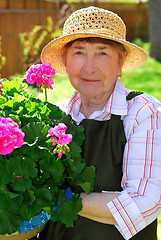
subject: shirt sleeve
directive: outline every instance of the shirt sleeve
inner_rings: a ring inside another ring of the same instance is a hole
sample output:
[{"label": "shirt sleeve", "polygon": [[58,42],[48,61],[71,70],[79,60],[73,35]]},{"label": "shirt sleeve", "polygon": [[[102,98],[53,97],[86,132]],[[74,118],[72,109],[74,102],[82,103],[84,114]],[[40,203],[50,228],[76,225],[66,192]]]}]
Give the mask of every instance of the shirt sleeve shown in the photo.
[{"label": "shirt sleeve", "polygon": [[127,142],[124,151],[123,166],[122,191],[120,196],[107,204],[107,205],[118,224],[117,228],[125,239],[129,239],[156,219],[161,212],[161,105],[157,102],[153,101],[149,103],[145,101],[143,95],[140,103],[135,102],[134,107],[130,107],[128,116],[124,122],[125,126],[125,133],[127,137]]}]

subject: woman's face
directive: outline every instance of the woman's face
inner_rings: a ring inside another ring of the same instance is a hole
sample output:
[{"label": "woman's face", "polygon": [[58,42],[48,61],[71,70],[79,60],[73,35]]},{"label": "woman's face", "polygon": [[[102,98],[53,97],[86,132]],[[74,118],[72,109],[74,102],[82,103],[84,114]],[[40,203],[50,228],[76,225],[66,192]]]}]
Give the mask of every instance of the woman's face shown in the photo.
[{"label": "woman's face", "polygon": [[99,42],[89,42],[76,40],[71,46],[67,48],[66,52],[64,55],[63,60],[65,64],[67,73],[72,84],[74,88],[80,92],[81,98],[99,98],[108,99],[112,92],[116,81],[122,70],[118,58],[118,52],[116,48],[112,45],[107,44]]}]

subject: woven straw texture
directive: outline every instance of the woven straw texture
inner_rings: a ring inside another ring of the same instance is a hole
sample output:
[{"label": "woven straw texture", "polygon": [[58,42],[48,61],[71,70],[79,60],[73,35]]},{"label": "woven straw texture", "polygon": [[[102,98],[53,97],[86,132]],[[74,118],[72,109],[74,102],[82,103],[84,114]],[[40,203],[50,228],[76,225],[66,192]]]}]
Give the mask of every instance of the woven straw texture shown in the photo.
[{"label": "woven straw texture", "polygon": [[134,44],[130,43],[131,42],[126,41],[126,27],[124,23],[120,17],[116,14],[110,11],[101,8],[93,7],[89,7],[82,9],[78,10],[71,14],[64,24],[63,32],[63,36],[53,40],[48,44],[44,48],[42,52],[41,57],[42,62],[49,62],[56,71],[57,72],[66,75],[65,67],[61,60],[62,52],[64,46],[68,43],[76,39],[81,38],[94,37],[98,37],[112,40],[123,44],[127,52],[127,56],[122,69],[128,69],[140,65],[147,60],[147,54],[140,48]]},{"label": "woven straw texture", "polygon": [[29,239],[35,236],[43,230],[46,224],[45,224],[40,227],[32,231],[23,233],[20,234],[16,233],[9,235],[0,235],[0,240],[24,240]]}]

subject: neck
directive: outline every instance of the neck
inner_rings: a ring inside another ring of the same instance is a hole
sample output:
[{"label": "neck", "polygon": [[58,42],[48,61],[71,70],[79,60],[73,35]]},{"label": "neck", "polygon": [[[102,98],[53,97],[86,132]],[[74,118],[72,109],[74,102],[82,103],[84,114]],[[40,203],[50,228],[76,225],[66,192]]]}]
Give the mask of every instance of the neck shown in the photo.
[{"label": "neck", "polygon": [[109,97],[103,100],[101,99],[96,100],[98,99],[90,100],[92,99],[82,99],[82,103],[80,108],[80,112],[84,114],[83,115],[87,118],[89,118],[93,112],[98,111],[104,110],[103,109],[106,105],[109,98]]}]

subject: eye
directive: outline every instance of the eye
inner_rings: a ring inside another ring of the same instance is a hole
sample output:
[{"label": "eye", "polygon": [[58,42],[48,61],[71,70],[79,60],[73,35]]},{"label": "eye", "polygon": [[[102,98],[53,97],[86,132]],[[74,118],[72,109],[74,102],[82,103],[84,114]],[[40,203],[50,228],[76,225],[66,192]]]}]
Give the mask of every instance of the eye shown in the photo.
[{"label": "eye", "polygon": [[80,51],[75,52],[76,55],[81,55],[83,53]]},{"label": "eye", "polygon": [[101,54],[99,55],[107,55],[107,53],[103,51],[99,53]]}]

